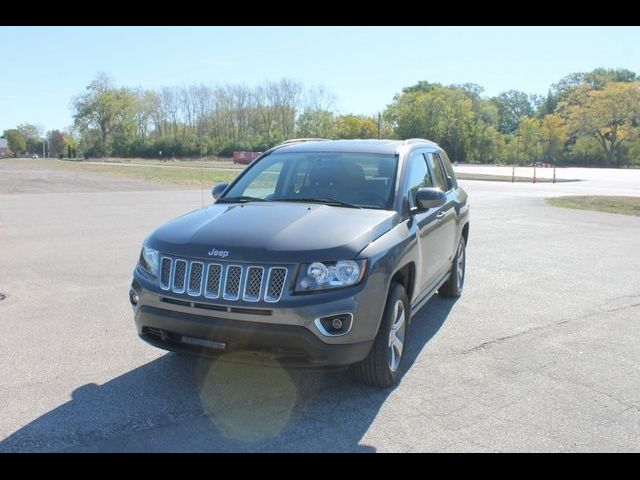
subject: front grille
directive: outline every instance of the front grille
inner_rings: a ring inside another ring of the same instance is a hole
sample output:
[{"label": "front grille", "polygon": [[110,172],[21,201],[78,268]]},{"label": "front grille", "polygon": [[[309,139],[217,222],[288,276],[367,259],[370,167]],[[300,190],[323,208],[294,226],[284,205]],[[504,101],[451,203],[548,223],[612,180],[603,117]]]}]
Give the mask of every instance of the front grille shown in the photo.
[{"label": "front grille", "polygon": [[279,266],[273,267],[253,265],[214,263],[163,256],[161,259],[159,280],[161,289],[180,294],[187,294],[192,297],[204,297],[208,299],[222,299],[232,301],[258,302],[263,301],[273,303],[278,302],[286,288],[288,268]]}]

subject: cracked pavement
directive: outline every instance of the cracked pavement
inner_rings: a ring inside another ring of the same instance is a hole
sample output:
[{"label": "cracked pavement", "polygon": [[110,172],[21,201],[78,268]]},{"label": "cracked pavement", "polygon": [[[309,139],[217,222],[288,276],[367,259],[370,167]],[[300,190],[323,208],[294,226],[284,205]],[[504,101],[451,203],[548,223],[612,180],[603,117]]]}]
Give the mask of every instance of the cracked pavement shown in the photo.
[{"label": "cracked pavement", "polygon": [[[379,390],[358,386],[344,370],[314,371],[210,361],[170,354],[147,345],[137,338],[127,297],[131,273],[145,235],[164,221],[201,206],[200,190],[176,190],[104,175],[48,177],[43,171],[5,175],[0,161],[0,193],[0,207],[0,291],[8,296],[0,304],[0,452],[23,451],[312,451],[414,452],[425,451],[640,451],[640,256],[637,250],[640,233],[640,218],[546,206],[543,197],[567,193],[598,193],[598,179],[568,184],[505,184],[490,182],[460,182],[470,193],[472,213],[465,293],[457,302],[435,296],[412,320],[406,352],[409,368],[396,389]],[[23,181],[24,188],[12,189],[1,183]],[[37,189],[29,190],[29,175],[37,175]]]}]

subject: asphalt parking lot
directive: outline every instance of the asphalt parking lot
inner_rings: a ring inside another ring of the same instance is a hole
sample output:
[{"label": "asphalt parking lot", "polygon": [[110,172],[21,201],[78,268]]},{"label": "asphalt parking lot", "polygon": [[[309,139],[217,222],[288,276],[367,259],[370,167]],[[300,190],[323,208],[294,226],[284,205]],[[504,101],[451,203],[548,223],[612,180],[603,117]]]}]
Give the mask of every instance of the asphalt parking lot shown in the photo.
[{"label": "asphalt parking lot", "polygon": [[[582,193],[616,194],[621,183],[614,178],[562,184],[518,184],[472,181],[460,182],[470,195],[472,212],[465,293],[458,301],[434,297],[413,320],[407,354],[410,367],[398,387],[383,391],[355,385],[346,371],[288,370],[190,358],[155,349],[137,338],[127,295],[132,272],[144,237],[162,222],[201,206],[201,190],[184,190],[95,173],[59,172],[49,174],[15,162],[0,161],[0,292],[7,295],[0,303],[0,451],[354,451],[375,452],[456,451],[640,451],[640,218],[551,207],[544,203],[545,196]],[[633,171],[624,187],[623,194],[640,195],[640,172]]]}]

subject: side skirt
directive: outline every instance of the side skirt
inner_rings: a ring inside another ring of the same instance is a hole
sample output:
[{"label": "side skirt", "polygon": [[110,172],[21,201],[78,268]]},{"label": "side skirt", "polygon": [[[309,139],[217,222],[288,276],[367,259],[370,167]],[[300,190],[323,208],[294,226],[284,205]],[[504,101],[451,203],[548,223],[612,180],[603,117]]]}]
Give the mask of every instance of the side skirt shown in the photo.
[{"label": "side skirt", "polygon": [[436,294],[438,289],[446,282],[450,275],[451,271],[449,270],[442,275],[433,285],[431,288],[427,289],[415,303],[411,305],[411,311],[410,316],[413,317],[430,299],[434,294]]}]

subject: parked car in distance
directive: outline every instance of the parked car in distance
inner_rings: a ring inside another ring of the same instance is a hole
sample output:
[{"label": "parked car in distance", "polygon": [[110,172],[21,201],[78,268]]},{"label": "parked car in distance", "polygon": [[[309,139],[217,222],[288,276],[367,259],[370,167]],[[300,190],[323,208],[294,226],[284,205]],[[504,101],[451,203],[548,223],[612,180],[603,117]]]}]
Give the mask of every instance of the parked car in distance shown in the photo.
[{"label": "parked car in distance", "polygon": [[309,366],[350,366],[358,379],[371,386],[386,387],[396,383],[406,365],[405,354],[409,321],[435,293],[448,297],[460,297],[465,280],[466,248],[469,237],[469,203],[467,194],[458,184],[446,152],[436,144],[424,139],[401,140],[288,141],[265,152],[228,184],[217,184],[212,191],[215,202],[210,206],[182,216],[159,227],[144,241],[129,293],[138,334],[145,341],[160,348],[214,357],[233,351],[266,351],[283,364]]},{"label": "parked car in distance", "polygon": [[33,154],[32,157],[32,159],[37,159],[39,158],[38,154]]},{"label": "parked car in distance", "polygon": [[256,152],[234,151],[233,154],[233,164],[242,164],[247,165],[259,157],[262,152]]}]

